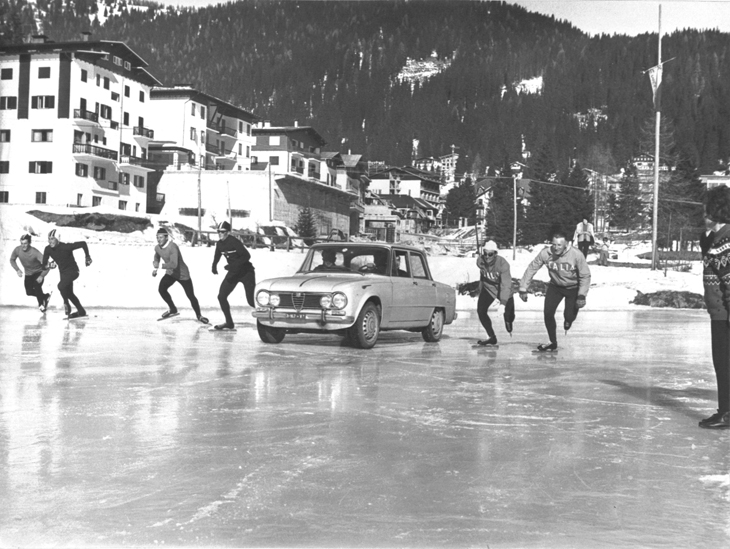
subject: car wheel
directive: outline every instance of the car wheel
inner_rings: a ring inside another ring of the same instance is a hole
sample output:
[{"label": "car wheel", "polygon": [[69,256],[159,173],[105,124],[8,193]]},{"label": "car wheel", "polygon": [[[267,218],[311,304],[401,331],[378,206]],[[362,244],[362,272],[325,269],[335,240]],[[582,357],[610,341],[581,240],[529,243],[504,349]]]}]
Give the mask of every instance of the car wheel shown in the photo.
[{"label": "car wheel", "polygon": [[430,342],[436,342],[440,340],[443,331],[444,323],[444,314],[443,310],[435,309],[428,324],[422,331],[422,336],[425,341]]},{"label": "car wheel", "polygon": [[257,330],[260,338],[263,342],[268,343],[280,343],[284,339],[285,335],[285,330],[280,328],[272,327],[265,325],[258,321],[257,322]]},{"label": "car wheel", "polygon": [[372,302],[368,302],[363,307],[355,323],[350,329],[350,341],[357,347],[365,349],[371,349],[376,343],[379,335],[380,325],[380,318],[378,309]]}]

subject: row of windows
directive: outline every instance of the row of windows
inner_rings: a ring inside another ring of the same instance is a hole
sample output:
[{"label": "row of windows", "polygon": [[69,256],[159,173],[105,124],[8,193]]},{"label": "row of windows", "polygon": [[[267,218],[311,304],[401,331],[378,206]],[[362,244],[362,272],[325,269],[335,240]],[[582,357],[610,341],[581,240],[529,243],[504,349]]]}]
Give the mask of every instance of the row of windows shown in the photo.
[{"label": "row of windows", "polygon": [[[111,81],[109,77],[103,77],[99,74],[95,74],[95,84],[101,88],[102,84],[104,89],[109,90],[110,88]],[[82,68],[81,73],[81,81],[86,82],[88,81],[88,71]],[[124,85],[124,97],[130,97],[131,91],[129,85]],[[139,93],[139,102],[145,102],[145,91],[140,90]],[[113,100],[118,102],[120,97],[118,92],[111,92],[112,101]]]},{"label": "row of windows", "polygon": [[[55,96],[45,96],[41,95],[39,96],[32,96],[31,101],[31,108],[36,109],[50,109],[55,108]],[[0,96],[0,110],[17,110],[17,96]]]},{"label": "row of windows", "polygon": [[[34,130],[31,130],[31,142],[53,142],[53,130],[47,129]],[[0,143],[9,142],[11,141],[11,130],[0,130]]]},{"label": "row of windows", "polygon": [[[123,171],[118,174],[119,184],[125,185],[129,185],[131,181],[136,188],[144,188],[145,182],[144,176],[136,175],[132,175]],[[29,164],[29,169],[28,173],[37,174],[49,174],[53,172],[53,163],[50,161],[31,161]],[[93,176],[95,180],[106,180],[107,171],[105,167],[93,166]],[[87,177],[89,172],[89,165],[77,162],[75,169],[76,175],[80,177]],[[6,174],[10,173],[10,161],[0,161],[0,174]]]},{"label": "row of windows", "polygon": [[[38,79],[47,79],[51,78],[51,67],[38,67]],[[0,70],[0,80],[13,80],[13,68],[4,68]]]},{"label": "row of windows", "polygon": [[[35,204],[47,204],[47,192],[35,192]],[[0,203],[9,203],[10,199],[9,191],[0,191]],[[92,196],[92,206],[100,206],[102,203],[102,197],[98,196]],[[118,200],[118,206],[119,210],[127,210],[128,201],[124,200]],[[77,194],[77,206],[82,206],[83,194]],[[135,212],[140,212],[140,203],[135,203]]]},{"label": "row of windows", "polygon": [[[29,169],[28,173],[37,174],[47,174],[52,173],[53,163],[50,161],[30,161],[29,164]],[[0,174],[6,174],[10,173],[10,161],[0,161]]]}]

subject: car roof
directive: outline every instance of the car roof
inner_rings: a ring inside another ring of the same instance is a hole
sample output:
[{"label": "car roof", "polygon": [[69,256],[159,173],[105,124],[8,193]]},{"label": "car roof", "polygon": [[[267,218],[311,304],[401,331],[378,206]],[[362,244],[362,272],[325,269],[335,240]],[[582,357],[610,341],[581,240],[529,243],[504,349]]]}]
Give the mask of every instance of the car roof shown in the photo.
[{"label": "car roof", "polygon": [[321,249],[334,247],[339,248],[345,246],[352,249],[361,248],[369,248],[378,247],[388,249],[390,250],[395,249],[419,252],[424,253],[421,249],[411,246],[399,244],[379,242],[322,242],[313,244],[310,249]]}]

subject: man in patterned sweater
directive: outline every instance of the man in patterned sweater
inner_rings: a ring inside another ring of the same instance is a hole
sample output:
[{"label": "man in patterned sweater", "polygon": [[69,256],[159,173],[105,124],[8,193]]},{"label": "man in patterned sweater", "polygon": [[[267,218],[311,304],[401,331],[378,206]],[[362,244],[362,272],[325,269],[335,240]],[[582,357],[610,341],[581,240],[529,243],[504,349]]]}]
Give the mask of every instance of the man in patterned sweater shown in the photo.
[{"label": "man in patterned sweater", "polygon": [[550,344],[542,344],[538,346],[537,351],[555,351],[558,347],[557,340],[555,314],[558,306],[565,297],[564,322],[564,330],[569,330],[577,316],[579,309],[585,306],[591,278],[590,271],[584,256],[578,249],[571,247],[564,233],[557,232],[553,234],[551,246],[544,248],[528,266],[520,282],[519,293],[521,299],[527,302],[527,290],[532,279],[543,265],[547,266],[550,279],[546,293],[544,307],[544,320],[550,340]]},{"label": "man in patterned sweater", "polygon": [[505,307],[504,317],[506,330],[511,333],[515,317],[514,300],[512,294],[512,283],[509,263],[502,257],[498,256],[498,248],[496,243],[491,240],[485,243],[481,254],[477,260],[477,265],[480,270],[480,280],[479,297],[477,307],[478,317],[488,336],[488,339],[478,341],[478,345],[497,345],[497,339],[487,310],[496,299]]},{"label": "man in patterned sweater", "polygon": [[707,192],[705,200],[705,214],[707,225],[711,232],[706,237],[706,248],[703,254],[703,278],[705,303],[711,320],[711,338],[712,358],[716,376],[718,393],[718,412],[699,422],[699,427],[711,429],[730,429],[730,188],[724,185],[713,188]]}]

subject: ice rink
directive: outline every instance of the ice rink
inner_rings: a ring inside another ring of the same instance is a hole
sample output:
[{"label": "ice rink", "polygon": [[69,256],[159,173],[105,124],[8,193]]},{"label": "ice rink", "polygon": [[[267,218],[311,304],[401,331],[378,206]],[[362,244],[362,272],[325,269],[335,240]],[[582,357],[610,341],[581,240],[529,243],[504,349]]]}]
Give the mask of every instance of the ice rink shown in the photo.
[{"label": "ice rink", "polygon": [[[188,309],[175,319],[157,323],[154,310],[90,309],[90,318],[67,323],[57,309],[44,316],[29,308],[0,308],[0,547],[78,546],[431,547],[730,547],[730,432],[698,429],[697,422],[716,410],[716,390],[709,349],[709,320],[705,311],[582,312],[568,336],[559,331],[560,352],[556,357],[532,355],[531,348],[546,340],[540,312],[521,313],[511,340],[498,320],[499,350],[472,349],[481,332],[475,315],[462,315],[438,343],[425,343],[418,333],[386,332],[372,351],[346,347],[338,336],[289,335],[279,346],[260,343],[249,309],[233,310],[239,329],[237,333],[212,333],[194,321]],[[213,322],[221,312],[205,311]]]}]

